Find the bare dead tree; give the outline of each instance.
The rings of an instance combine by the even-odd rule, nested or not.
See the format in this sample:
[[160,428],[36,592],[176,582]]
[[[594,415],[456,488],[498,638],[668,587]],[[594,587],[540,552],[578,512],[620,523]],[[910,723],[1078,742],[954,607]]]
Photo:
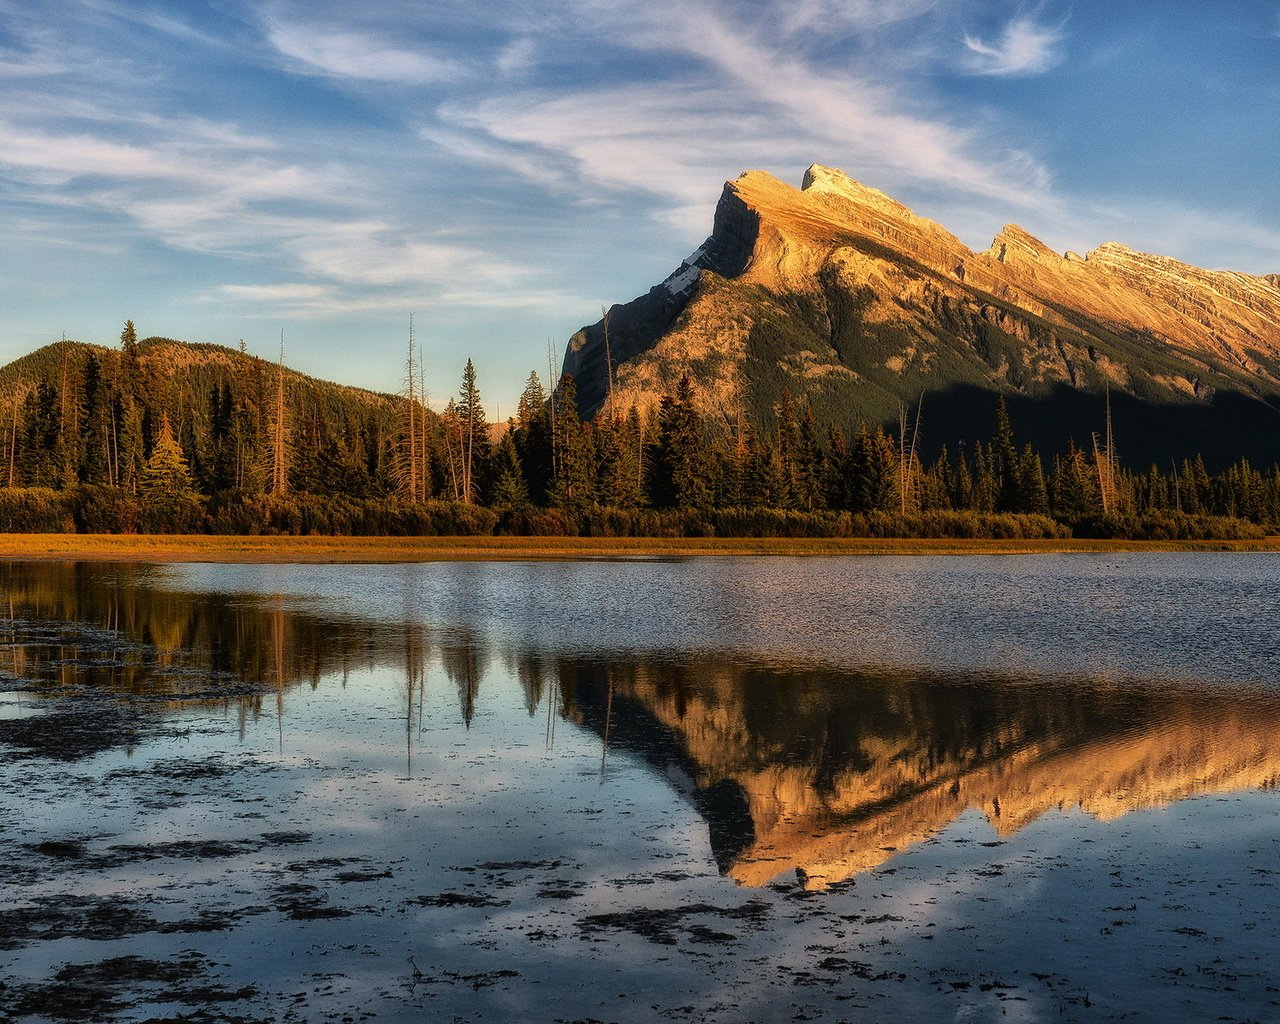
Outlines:
[[906,516],[909,496],[913,495],[917,476],[917,451],[921,422],[923,399],[922,393],[918,406],[909,446],[906,439],[908,410],[900,402],[899,407],[899,480],[900,514]]
[[284,335],[283,329],[281,334],[279,363],[277,370],[276,391],[270,426],[270,435],[272,466],[271,491],[279,495],[288,491],[288,428],[286,413],[285,388]]
[[607,395],[608,415],[611,422],[616,422],[616,418],[613,397],[613,373],[609,334],[610,311],[602,305],[602,324],[606,363],[607,379]]

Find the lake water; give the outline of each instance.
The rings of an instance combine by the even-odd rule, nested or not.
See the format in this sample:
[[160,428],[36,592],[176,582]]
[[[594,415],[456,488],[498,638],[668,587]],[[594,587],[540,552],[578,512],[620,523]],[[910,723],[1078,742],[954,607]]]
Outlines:
[[399,1021],[840,1021],[1280,1020],[1280,642],[1280,558],[1266,553],[1078,556],[643,560],[350,566],[6,564],[0,576],[0,1020]]

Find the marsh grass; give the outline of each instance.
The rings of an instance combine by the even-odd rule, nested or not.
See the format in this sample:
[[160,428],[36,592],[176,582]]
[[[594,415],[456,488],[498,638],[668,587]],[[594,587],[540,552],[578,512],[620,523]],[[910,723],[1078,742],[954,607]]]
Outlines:
[[389,537],[29,534],[0,534],[0,559],[139,562],[384,563],[432,561],[723,556],[746,555],[812,556],[845,555],[1030,554],[1034,553],[1160,551],[1280,551],[1280,537],[1242,540],[1130,540],[1063,538],[1006,540],[933,538],[773,538],[453,537]]

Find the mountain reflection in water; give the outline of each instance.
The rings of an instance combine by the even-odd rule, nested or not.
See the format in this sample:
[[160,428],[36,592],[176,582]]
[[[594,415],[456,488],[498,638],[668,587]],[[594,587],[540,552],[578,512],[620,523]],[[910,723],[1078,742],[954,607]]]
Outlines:
[[274,703],[285,742],[289,704],[324,679],[375,667],[403,672],[406,731],[411,732],[429,669],[438,664],[457,691],[459,726],[470,726],[484,678],[495,670],[515,680],[529,715],[546,714],[548,744],[559,720],[590,729],[602,739],[601,771],[608,771],[608,754],[623,751],[648,763],[695,806],[709,826],[711,847],[722,872],[751,887],[791,871],[810,889],[850,879],[942,830],[968,808],[980,808],[999,835],[1012,834],[1049,809],[1078,807],[1104,820],[1194,795],[1274,787],[1280,774],[1280,696],[1262,688],[1101,682],[1083,678],[1000,678],[989,674],[835,670],[813,665],[752,665],[745,659],[687,653],[577,655],[494,639],[455,624],[363,618],[294,596],[201,593],[172,588],[164,570],[141,566],[29,564],[0,566],[5,605],[0,671],[28,684],[36,697],[115,694],[149,708],[194,702],[224,704],[244,722]]

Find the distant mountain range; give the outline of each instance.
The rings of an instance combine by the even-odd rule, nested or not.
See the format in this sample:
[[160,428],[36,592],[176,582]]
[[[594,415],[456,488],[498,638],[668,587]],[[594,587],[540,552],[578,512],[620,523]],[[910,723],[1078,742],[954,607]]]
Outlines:
[[925,449],[991,436],[996,394],[1005,395],[1019,436],[1046,450],[1061,450],[1070,436],[1083,446],[1103,427],[1109,394],[1120,456],[1132,466],[1201,452],[1217,466],[1243,455],[1262,465],[1280,460],[1280,276],[1205,270],[1109,242],[1084,255],[1056,253],[1016,224],[1003,228],[986,251],[973,252],[946,229],[835,169],[813,165],[799,190],[757,170],[725,184],[710,237],[665,281],[572,337],[563,366],[576,380],[585,415],[606,402],[611,365],[615,404],[651,406],[689,374],[701,409],[715,423],[766,415],[785,389],[811,404],[820,421],[896,423],[900,407],[922,403]]

